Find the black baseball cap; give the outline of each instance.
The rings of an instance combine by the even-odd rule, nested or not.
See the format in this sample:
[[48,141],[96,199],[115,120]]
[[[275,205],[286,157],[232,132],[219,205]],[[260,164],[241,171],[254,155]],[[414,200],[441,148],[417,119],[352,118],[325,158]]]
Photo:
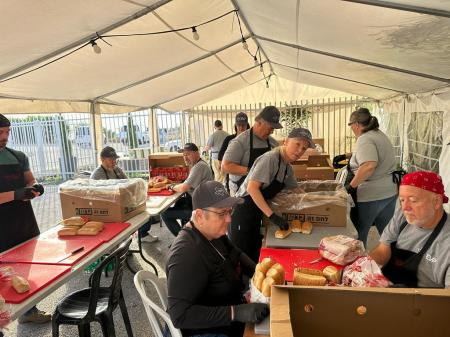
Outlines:
[[229,208],[234,206],[237,204],[243,203],[243,199],[234,197],[231,197],[222,184],[216,181],[208,181],[200,184],[194,191],[192,197],[192,201],[193,209],[202,209],[210,207],[219,208]]
[[114,148],[109,146],[105,146],[107,147],[103,148],[100,154],[101,157],[104,158],[111,158],[115,159],[119,158],[119,157],[116,152]]
[[311,133],[308,129],[299,127],[300,128],[295,128],[289,133],[288,138],[301,138],[307,140],[310,148],[315,148],[315,145],[312,139],[312,135]]
[[248,124],[248,117],[244,112],[240,112],[236,114],[235,119],[235,124],[239,124],[246,125]]
[[266,106],[257,116],[257,118],[261,118],[262,119],[270,124],[272,128],[276,129],[280,129],[284,127],[279,123],[280,115],[280,111],[274,106]]
[[6,117],[2,114],[0,114],[0,127],[9,127],[11,124],[8,118]]
[[196,144],[192,143],[186,143],[183,148],[184,149],[181,149],[177,152],[181,153],[185,151],[189,151],[198,152],[199,150]]

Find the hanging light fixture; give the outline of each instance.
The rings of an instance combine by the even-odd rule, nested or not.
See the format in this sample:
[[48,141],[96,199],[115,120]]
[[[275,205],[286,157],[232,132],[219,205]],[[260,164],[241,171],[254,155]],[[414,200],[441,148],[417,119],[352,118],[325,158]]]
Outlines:
[[101,52],[102,51],[100,46],[98,46],[98,44],[93,40],[90,41],[92,48],[93,46],[93,49],[96,54],[100,54]]
[[248,45],[245,38],[243,36],[242,39],[242,45],[244,50],[248,50]]
[[263,72],[264,70],[262,62],[260,65],[260,72]]
[[254,64],[256,67],[259,63],[257,58],[255,54],[254,59]]
[[269,87],[269,83],[267,79],[266,81],[266,87],[268,90]]
[[192,27],[193,39],[197,41],[198,41],[200,37],[197,31],[195,26]]

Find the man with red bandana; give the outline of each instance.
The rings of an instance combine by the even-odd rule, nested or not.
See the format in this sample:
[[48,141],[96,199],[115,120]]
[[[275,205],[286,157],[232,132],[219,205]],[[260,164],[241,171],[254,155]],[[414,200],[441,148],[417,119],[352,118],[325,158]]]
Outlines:
[[443,208],[443,203],[448,203],[448,197],[445,195],[441,177],[434,172],[418,171],[405,175],[402,180],[399,191],[399,199],[401,206],[395,213],[393,218],[382,233],[379,245],[369,254],[378,264],[383,266],[382,270],[384,275],[397,286],[429,288],[450,288],[450,221],[447,214]]

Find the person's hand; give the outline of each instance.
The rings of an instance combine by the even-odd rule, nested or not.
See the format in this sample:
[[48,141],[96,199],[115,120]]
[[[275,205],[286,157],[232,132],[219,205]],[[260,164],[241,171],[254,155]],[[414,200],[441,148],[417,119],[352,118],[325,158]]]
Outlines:
[[281,230],[287,230],[289,227],[289,225],[287,221],[283,218],[274,213],[272,213],[272,214],[269,218],[272,222],[278,226]]
[[234,316],[233,320],[245,323],[257,323],[261,321],[268,316],[269,312],[269,308],[267,304],[259,303],[251,303],[238,305],[233,306]]
[[23,187],[25,188],[20,188],[14,191],[14,200],[29,200],[34,198],[37,194],[37,192],[32,188],[34,187]]
[[32,187],[34,191],[39,193],[39,195],[43,195],[44,193],[44,186],[41,184],[37,183],[32,186]]

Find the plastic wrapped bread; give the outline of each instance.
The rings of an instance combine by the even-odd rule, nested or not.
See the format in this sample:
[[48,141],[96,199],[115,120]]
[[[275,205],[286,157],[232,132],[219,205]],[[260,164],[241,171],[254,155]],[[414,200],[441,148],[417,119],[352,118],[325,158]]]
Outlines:
[[28,282],[25,278],[21,276],[16,275],[11,278],[11,284],[15,291],[20,294],[26,292],[30,290],[30,286]]
[[391,283],[382,273],[381,269],[373,259],[369,256],[365,256],[358,259],[350,265],[345,267],[342,277],[342,284],[353,287],[389,287]]
[[363,242],[347,236],[341,235],[337,235],[323,238],[320,242],[319,247],[319,252],[322,257],[336,264],[341,265],[346,265],[352,262],[365,253]]

